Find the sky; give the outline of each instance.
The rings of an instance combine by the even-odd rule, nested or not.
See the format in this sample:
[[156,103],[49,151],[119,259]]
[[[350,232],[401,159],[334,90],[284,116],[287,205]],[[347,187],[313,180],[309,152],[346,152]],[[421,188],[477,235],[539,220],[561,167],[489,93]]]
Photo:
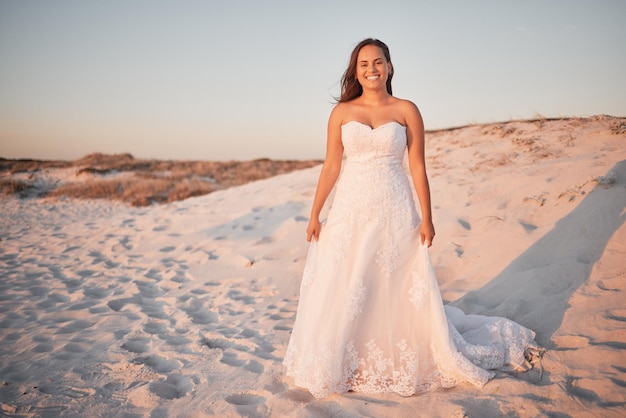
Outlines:
[[626,2],[602,0],[382,1],[312,1],[235,0],[231,1],[93,0],[0,0],[0,157],[73,160],[93,152],[133,154],[137,158],[212,160],[287,159],[324,158],[327,120],[352,48],[365,37],[379,38],[389,46],[394,67],[393,95],[411,100],[420,108],[427,130],[540,117],[590,116],[600,114],[626,117]]

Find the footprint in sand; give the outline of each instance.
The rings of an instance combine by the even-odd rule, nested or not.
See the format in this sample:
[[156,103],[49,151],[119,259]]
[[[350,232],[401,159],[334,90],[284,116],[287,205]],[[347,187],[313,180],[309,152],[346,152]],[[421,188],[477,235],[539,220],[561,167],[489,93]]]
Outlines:
[[241,332],[241,335],[248,338],[252,338],[252,337],[256,338],[261,337],[260,331],[248,328],[244,328]]
[[264,366],[260,363],[255,360],[250,360],[243,368],[251,372],[259,374],[263,373],[264,369]]
[[225,401],[235,406],[238,414],[241,416],[257,417],[255,416],[268,416],[268,409],[265,404],[267,398],[253,393],[239,393],[224,397]]
[[240,301],[247,305],[254,305],[256,302],[255,298],[247,295],[238,290],[230,290],[227,294],[227,296],[231,299],[235,301]]
[[95,322],[84,320],[76,320],[63,327],[58,329],[57,334],[70,334],[78,332],[86,329],[93,326]]
[[121,237],[117,235],[111,235],[106,237],[110,238],[114,238],[118,240],[117,243],[112,246],[111,249],[112,252],[126,252],[132,250],[133,246],[130,243],[130,237],[127,235]]
[[306,390],[300,389],[294,390],[287,390],[279,394],[279,397],[288,399],[293,402],[300,403],[306,403],[317,400],[312,394]]
[[617,370],[622,373],[626,373],[626,367],[617,366],[613,365],[612,367],[616,369]]
[[620,380],[621,379],[611,378],[609,379],[615,384],[623,388],[626,388],[626,381]]
[[598,402],[602,399],[592,390],[581,387],[578,382],[582,378],[571,376],[565,376],[565,388],[567,393],[574,398],[578,398],[585,401],[592,402]]
[[166,336],[162,337],[168,345],[173,346],[185,346],[189,344],[190,340],[184,336],[180,335],[168,335],[170,336]]
[[163,280],[162,274],[162,270],[160,269],[153,268],[144,274],[144,277],[157,281],[159,281]]
[[95,275],[101,275],[101,272],[94,270],[84,269],[86,270],[80,270],[76,273],[83,278],[92,277]]
[[518,222],[524,229],[527,233],[531,233],[532,232],[538,228],[536,225],[524,222],[520,220]]
[[471,230],[471,224],[465,220],[461,219],[457,219],[458,223],[465,229],[467,230]]
[[121,330],[117,330],[113,332],[114,335],[117,340],[121,340],[125,338],[125,336],[129,334],[131,331],[128,329],[123,329]]
[[618,341],[601,341],[603,342],[590,341],[590,345],[599,346],[603,346],[607,347],[611,349],[624,350],[626,350],[626,342]]
[[599,280],[597,283],[598,288],[605,291],[618,292],[622,290],[622,277],[614,277],[614,278]]
[[121,345],[123,346],[120,347],[130,352],[139,354],[147,352],[149,349],[149,344],[150,340],[148,338],[140,337],[133,337]]
[[37,387],[40,392],[49,395],[63,395],[75,399],[79,399],[88,396],[92,395],[96,392],[95,389],[85,388],[79,389],[56,384],[45,384]]
[[268,236],[265,236],[263,237],[254,243],[254,245],[265,245],[270,244],[275,241],[272,237]]
[[[263,389],[269,392],[274,395],[277,394],[285,392],[288,390],[288,385],[280,380],[279,378],[275,377],[272,380],[269,384],[265,385]],[[312,399],[314,397],[307,391],[306,391]]]
[[223,363],[234,367],[240,367],[247,363],[246,362],[246,361],[238,358],[237,354],[232,352],[223,352],[222,357],[219,361]]
[[622,322],[626,322],[626,309],[612,309],[607,311],[605,317],[608,319],[614,320]]
[[108,259],[100,252],[98,251],[91,250],[87,255],[93,259],[91,263],[93,265],[98,264],[103,262]]
[[292,331],[293,329],[294,328],[284,325],[276,325],[272,328],[275,330],[280,331]]
[[87,351],[87,348],[77,343],[67,343],[63,348],[66,352],[74,354],[78,354],[83,353]]
[[272,304],[267,307],[268,312],[263,315],[267,316],[270,319],[278,322],[273,328],[274,330],[281,331],[291,331],[293,323],[297,309],[297,300],[283,299],[283,302],[286,302],[284,306],[280,308],[276,305]]
[[219,349],[224,350],[231,347],[233,343],[225,339],[219,338],[206,338],[201,341],[201,343],[211,349]]
[[133,218],[129,218],[122,221],[122,226],[134,226],[135,219]]
[[219,255],[216,250],[214,250],[206,252],[207,256],[209,260],[215,260],[219,259]]
[[46,343],[40,343],[35,346],[32,350],[37,353],[44,353],[51,352],[54,350],[54,346],[52,344]]
[[[278,308],[278,313],[271,314],[270,313],[269,318],[273,320],[293,320],[295,317],[296,311],[295,307],[284,307],[279,309]],[[269,306],[273,306],[275,305],[271,305]]]
[[96,286],[92,286],[90,287],[86,287],[82,290],[85,297],[95,299],[102,299],[108,297],[113,291],[113,289]]
[[208,286],[214,287],[216,286],[220,286],[221,284],[221,283],[214,281],[208,281],[203,285]]
[[270,343],[262,340],[258,343],[258,347],[254,350],[254,354],[258,357],[263,359],[275,361],[282,361],[282,358],[277,357],[272,353],[276,350],[274,346]]
[[152,355],[154,356],[138,357],[132,361],[136,364],[143,364],[149,367],[156,372],[166,374],[178,369],[181,367],[181,363],[174,359],[166,359],[162,357],[157,355]]
[[277,314],[273,314],[269,315],[269,318],[273,320],[278,320],[291,319],[293,315],[289,313],[290,314],[284,313],[275,313]]
[[[243,345],[227,339],[217,337],[219,338],[205,338],[201,340],[201,343],[211,349],[215,349],[224,350],[232,348],[241,352],[250,352],[250,347]],[[238,330],[234,329],[222,329],[218,331],[218,332],[224,335],[229,334],[236,338],[240,338]]]
[[127,298],[125,299],[118,299],[112,300],[107,303],[107,306],[114,311],[119,312],[128,302],[132,300],[132,299]]
[[266,398],[265,397],[250,393],[238,393],[240,394],[235,394],[225,397],[226,402],[235,405],[242,406],[253,405],[257,405],[265,402]]
[[170,374],[165,381],[156,382],[150,383],[149,390],[157,396],[161,398],[170,400],[184,397],[189,392],[193,389],[194,383],[190,377],[177,374]]
[[[140,281],[138,280],[134,282],[139,291],[139,296],[152,299],[163,295],[164,291],[154,283],[150,282]],[[150,272],[145,275],[147,278]],[[148,277],[151,278],[153,277]]]
[[452,243],[455,247],[455,251],[457,255],[459,258],[463,256],[464,252],[464,248],[460,245],[453,242]]
[[207,324],[214,323],[219,321],[219,314],[216,312],[214,312],[205,306],[205,302],[195,297],[190,297],[188,305],[182,308],[182,309],[195,324]]

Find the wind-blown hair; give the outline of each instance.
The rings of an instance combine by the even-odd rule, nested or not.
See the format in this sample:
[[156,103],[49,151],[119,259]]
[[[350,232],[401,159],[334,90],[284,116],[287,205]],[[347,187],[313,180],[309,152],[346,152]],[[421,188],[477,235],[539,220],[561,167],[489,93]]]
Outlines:
[[[391,62],[389,48],[385,43],[377,39],[371,38],[367,38],[356,45],[352,52],[349,64],[341,79],[341,93],[340,97],[335,99],[340,103],[349,101],[362,95],[363,89],[357,79],[356,71],[358,55],[361,49],[366,46],[371,45],[379,47],[382,51],[387,63]],[[392,93],[391,81],[393,76],[393,70],[390,69],[386,83],[387,92],[391,95]]]

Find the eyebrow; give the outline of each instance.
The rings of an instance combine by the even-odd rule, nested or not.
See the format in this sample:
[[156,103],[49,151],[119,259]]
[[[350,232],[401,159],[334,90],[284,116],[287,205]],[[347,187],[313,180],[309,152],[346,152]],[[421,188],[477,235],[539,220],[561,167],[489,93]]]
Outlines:
[[[383,60],[383,57],[377,57],[379,58],[374,58],[373,61],[379,60]],[[368,60],[360,60],[359,62],[361,63],[362,62],[368,62]]]

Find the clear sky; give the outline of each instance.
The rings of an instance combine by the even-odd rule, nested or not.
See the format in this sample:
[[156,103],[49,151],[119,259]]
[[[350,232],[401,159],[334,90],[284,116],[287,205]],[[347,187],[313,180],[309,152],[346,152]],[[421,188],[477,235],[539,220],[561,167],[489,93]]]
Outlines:
[[323,158],[327,118],[352,48],[365,37],[377,37],[389,45],[394,66],[393,94],[416,102],[429,129],[529,118],[605,114],[626,117],[626,1],[616,0],[369,1],[175,0],[0,0],[0,156],[7,158],[74,159],[93,152],[117,153],[128,152],[139,158],[223,160]]

